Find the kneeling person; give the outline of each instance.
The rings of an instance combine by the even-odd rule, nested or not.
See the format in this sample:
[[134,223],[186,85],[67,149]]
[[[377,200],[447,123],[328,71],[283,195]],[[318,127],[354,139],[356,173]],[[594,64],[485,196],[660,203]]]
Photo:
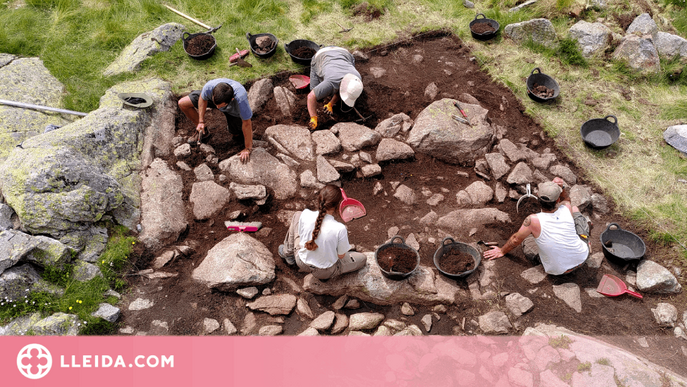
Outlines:
[[205,116],[206,108],[217,109],[225,114],[228,129],[235,141],[245,144],[245,148],[240,153],[241,161],[246,163],[249,159],[252,148],[252,111],[248,102],[247,93],[244,87],[239,83],[231,79],[219,78],[206,83],[201,91],[195,90],[179,100],[178,104],[183,113],[196,125],[196,134],[187,141],[193,145],[208,138],[210,134],[205,127]]
[[567,274],[581,266],[587,259],[590,253],[589,236],[590,229],[587,219],[581,214],[576,206],[572,206],[567,192],[563,187],[564,181],[557,177],[551,182],[544,183],[540,186],[539,195],[539,201],[542,207],[542,212],[530,215],[526,218],[518,231],[512,235],[502,248],[495,246],[483,253],[486,259],[495,259],[503,256],[522,243],[527,236],[533,235],[539,250],[540,259],[546,273],[553,275]]

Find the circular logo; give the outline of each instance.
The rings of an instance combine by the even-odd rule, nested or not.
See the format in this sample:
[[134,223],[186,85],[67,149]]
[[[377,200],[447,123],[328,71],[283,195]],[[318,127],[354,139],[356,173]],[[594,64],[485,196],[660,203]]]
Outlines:
[[50,353],[47,348],[39,344],[29,344],[21,349],[17,356],[17,366],[22,375],[30,379],[39,379],[47,375],[51,368],[52,364],[52,358]]

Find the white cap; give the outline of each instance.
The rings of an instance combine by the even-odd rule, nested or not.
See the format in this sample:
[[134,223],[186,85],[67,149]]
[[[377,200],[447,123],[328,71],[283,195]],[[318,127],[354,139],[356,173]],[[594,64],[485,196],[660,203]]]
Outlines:
[[362,82],[359,77],[351,73],[347,73],[343,78],[340,85],[340,94],[341,98],[346,105],[350,107],[353,107],[357,99],[362,92],[363,86]]

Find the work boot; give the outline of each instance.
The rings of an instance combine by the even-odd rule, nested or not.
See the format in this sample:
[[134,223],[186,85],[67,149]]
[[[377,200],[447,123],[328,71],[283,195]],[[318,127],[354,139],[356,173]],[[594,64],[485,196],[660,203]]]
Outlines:
[[288,265],[294,265],[296,264],[294,255],[286,255],[285,251],[284,253],[285,245],[283,244],[278,247],[278,252],[280,257],[283,258]]

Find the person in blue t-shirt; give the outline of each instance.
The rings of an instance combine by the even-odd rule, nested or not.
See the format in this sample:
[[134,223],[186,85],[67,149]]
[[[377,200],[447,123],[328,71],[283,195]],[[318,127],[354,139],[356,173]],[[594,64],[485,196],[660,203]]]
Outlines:
[[240,153],[240,159],[244,163],[249,161],[252,148],[252,111],[248,102],[247,93],[244,87],[239,83],[233,80],[225,78],[219,78],[206,83],[200,91],[195,90],[178,101],[179,108],[196,126],[196,133],[188,139],[188,143],[193,145],[208,139],[210,134],[205,125],[205,114],[208,107],[220,110],[226,117],[228,129],[235,141],[244,143],[245,147]]

